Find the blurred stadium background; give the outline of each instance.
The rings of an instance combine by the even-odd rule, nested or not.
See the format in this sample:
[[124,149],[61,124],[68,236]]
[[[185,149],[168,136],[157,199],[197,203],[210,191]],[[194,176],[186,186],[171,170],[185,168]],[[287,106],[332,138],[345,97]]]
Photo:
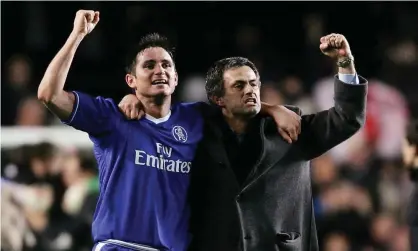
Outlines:
[[101,11],[101,20],[94,32],[85,39],[76,55],[66,88],[114,98],[118,102],[129,90],[124,81],[124,58],[127,47],[147,32],[160,32],[175,41],[177,54],[176,60],[181,82],[176,92],[176,100],[187,101],[206,100],[204,89],[204,73],[211,63],[223,57],[239,55],[250,58],[259,67],[262,78],[262,99],[270,103],[299,105],[306,114],[332,107],[333,86],[331,78],[334,70],[333,65],[319,52],[319,37],[332,32],[341,33],[347,37],[355,57],[358,72],[370,81],[366,127],[354,137],[311,163],[317,224],[322,251],[408,251],[408,233],[405,223],[405,213],[412,187],[407,174],[400,163],[400,152],[405,126],[411,115],[418,116],[418,4],[413,2],[321,2],[158,2],[61,2],[1,2],[1,57],[2,63],[1,108],[1,241],[2,251],[82,251],[91,249],[90,226],[98,192],[98,179],[90,142],[86,135],[58,123],[36,99],[37,87],[49,62],[65,41],[72,28],[75,12],[79,9],[93,9]]

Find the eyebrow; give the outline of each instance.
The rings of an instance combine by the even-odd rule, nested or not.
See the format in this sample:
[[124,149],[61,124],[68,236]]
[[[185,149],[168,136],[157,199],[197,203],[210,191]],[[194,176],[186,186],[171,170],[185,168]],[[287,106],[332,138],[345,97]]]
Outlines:
[[[156,60],[152,59],[150,59],[145,61],[144,60],[144,64],[151,63],[156,63]],[[171,61],[167,59],[164,59],[160,61],[164,63],[168,63],[172,64],[174,62],[171,62]]]
[[[248,81],[240,79],[235,81],[233,82],[235,83],[245,83]],[[248,82],[252,83],[257,81],[257,79],[250,79]]]

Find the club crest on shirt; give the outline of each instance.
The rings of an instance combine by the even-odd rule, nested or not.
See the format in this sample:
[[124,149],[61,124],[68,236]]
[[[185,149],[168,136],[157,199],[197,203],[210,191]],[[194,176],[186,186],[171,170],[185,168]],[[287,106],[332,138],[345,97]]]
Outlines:
[[179,125],[175,126],[174,126],[172,130],[173,137],[178,141],[185,143],[187,140],[187,133],[185,129],[181,126],[177,126]]

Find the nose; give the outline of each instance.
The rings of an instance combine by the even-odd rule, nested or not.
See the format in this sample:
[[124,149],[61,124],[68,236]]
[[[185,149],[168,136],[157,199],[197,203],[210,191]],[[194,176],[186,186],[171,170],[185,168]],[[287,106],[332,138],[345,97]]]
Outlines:
[[162,65],[161,64],[157,64],[154,69],[154,73],[157,75],[161,75],[164,74],[165,71]]
[[255,88],[249,83],[248,83],[245,85],[244,92],[246,95],[250,95],[254,93],[255,92]]

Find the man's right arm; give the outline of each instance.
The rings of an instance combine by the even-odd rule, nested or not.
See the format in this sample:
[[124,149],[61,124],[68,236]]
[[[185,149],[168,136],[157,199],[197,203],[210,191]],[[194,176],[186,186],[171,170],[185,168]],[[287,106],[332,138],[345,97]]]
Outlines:
[[71,64],[74,58],[75,53],[79,45],[84,38],[95,26],[99,20],[99,13],[97,12],[85,10],[81,10],[77,12],[74,22],[74,28],[63,47],[60,50],[51,62],[46,71],[38,89],[38,99],[46,105],[49,110],[50,110],[62,120],[68,120],[74,108],[75,100],[75,94],[67,92],[63,90]]
[[38,89],[38,99],[45,104],[47,108],[62,120],[68,120],[74,108],[75,96],[72,92],[67,92],[63,90],[71,64],[73,60],[76,51],[84,36],[72,32],[64,45],[51,62],[46,71]]
[[88,133],[93,136],[103,135],[111,130],[113,125],[112,119],[109,119],[111,115],[117,113],[117,108],[111,100],[105,99],[100,97],[94,98],[86,94],[79,92],[67,92],[63,90],[71,64],[74,58],[77,48],[86,35],[92,30],[99,20],[99,13],[93,11],[81,10],[77,12],[74,24],[74,28],[63,47],[60,50],[49,65],[38,89],[38,99],[45,104],[45,106],[65,123],[77,129]]

